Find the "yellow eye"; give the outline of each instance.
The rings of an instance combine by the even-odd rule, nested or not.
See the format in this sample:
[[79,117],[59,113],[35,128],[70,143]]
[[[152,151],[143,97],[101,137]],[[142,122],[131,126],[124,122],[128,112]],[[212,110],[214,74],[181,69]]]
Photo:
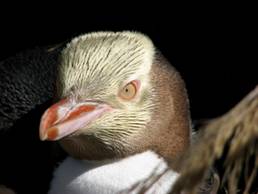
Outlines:
[[130,100],[134,98],[137,92],[137,88],[136,83],[134,83],[133,81],[129,83],[120,91],[119,96],[125,100]]

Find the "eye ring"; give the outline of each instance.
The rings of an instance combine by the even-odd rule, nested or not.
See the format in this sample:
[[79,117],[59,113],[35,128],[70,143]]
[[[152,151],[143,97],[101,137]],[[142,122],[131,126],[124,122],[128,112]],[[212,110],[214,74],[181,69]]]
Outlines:
[[132,81],[128,83],[121,89],[119,93],[119,97],[123,99],[124,100],[131,100],[136,96],[138,88],[138,83],[135,79],[134,81]]

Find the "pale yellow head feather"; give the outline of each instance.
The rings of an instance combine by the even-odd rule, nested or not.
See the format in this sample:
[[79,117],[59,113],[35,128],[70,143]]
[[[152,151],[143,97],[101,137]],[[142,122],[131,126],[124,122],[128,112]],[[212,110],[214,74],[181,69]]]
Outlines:
[[[60,71],[62,87],[63,96],[73,87],[85,88],[89,89],[89,86],[96,89],[95,84],[102,85],[102,88],[105,88],[105,93],[107,93],[107,88],[120,87],[127,82],[136,79],[141,79],[143,87],[147,84],[149,80],[148,74],[151,68],[153,61],[154,51],[154,47],[150,39],[146,36],[140,33],[126,31],[122,32],[95,32],[83,35],[73,39],[67,46],[62,53]],[[97,91],[93,92],[103,95],[101,91]]]
[[[156,94],[152,90],[149,73],[153,64],[155,49],[151,40],[146,36],[140,33],[125,31],[123,32],[95,32],[79,36],[71,41],[63,51],[61,57],[58,81],[57,85],[60,93],[58,94],[60,98],[70,95],[75,91],[75,95],[83,99],[90,99],[99,100],[110,104],[117,108],[114,112],[105,115],[87,127],[87,134],[90,133],[107,145],[111,143],[113,147],[125,147],[130,136],[141,132],[141,130],[150,121],[151,111],[154,105],[152,101],[152,96]],[[118,92],[124,85],[131,81],[136,79],[141,81],[140,93],[134,101],[130,102],[123,101],[117,97]]]

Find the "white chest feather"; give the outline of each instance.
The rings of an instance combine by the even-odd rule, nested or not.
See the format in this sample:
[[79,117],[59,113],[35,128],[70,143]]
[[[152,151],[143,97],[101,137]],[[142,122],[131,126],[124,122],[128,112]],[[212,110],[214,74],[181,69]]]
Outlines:
[[[167,165],[164,160],[151,151],[147,151],[121,160],[99,162],[85,161],[79,161],[68,157],[57,169],[54,174],[54,178],[51,184],[51,188],[48,194],[103,194],[126,193],[138,193],[145,180],[152,175],[159,175],[167,169]],[[145,193],[155,193],[159,194],[168,193],[172,187],[179,174],[169,169],[165,174],[158,179]],[[134,186],[138,184],[138,188]]]

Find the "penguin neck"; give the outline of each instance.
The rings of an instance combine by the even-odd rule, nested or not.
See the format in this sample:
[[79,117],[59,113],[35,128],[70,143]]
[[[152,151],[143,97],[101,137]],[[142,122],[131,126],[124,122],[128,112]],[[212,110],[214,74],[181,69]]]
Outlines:
[[155,89],[156,93],[155,104],[158,104],[157,108],[153,112],[152,121],[148,123],[147,128],[151,136],[150,140],[151,144],[150,144],[155,152],[164,157],[166,161],[170,163],[170,167],[178,171],[174,165],[175,161],[180,160],[182,155],[186,152],[190,145],[191,137],[190,139],[191,131],[191,122],[188,98],[186,88],[184,82],[179,73],[175,68],[171,66],[167,60],[159,53],[155,62],[152,67],[151,76],[152,84]]
[[[178,173],[168,169],[167,163],[160,157],[152,151],[148,151],[137,154],[121,159],[106,160],[100,161],[76,160],[70,157],[67,158],[58,168],[55,173],[50,194],[61,193],[79,193],[77,194],[86,193],[98,193],[104,190],[110,190],[106,193],[114,193],[126,191],[143,182],[153,175],[160,175],[165,172],[162,183],[162,189],[169,190],[171,186],[176,179],[178,177]],[[174,181],[170,181],[164,184],[164,180],[168,178],[168,175]],[[154,188],[160,186],[159,182]],[[154,189],[160,189],[159,187]]]

